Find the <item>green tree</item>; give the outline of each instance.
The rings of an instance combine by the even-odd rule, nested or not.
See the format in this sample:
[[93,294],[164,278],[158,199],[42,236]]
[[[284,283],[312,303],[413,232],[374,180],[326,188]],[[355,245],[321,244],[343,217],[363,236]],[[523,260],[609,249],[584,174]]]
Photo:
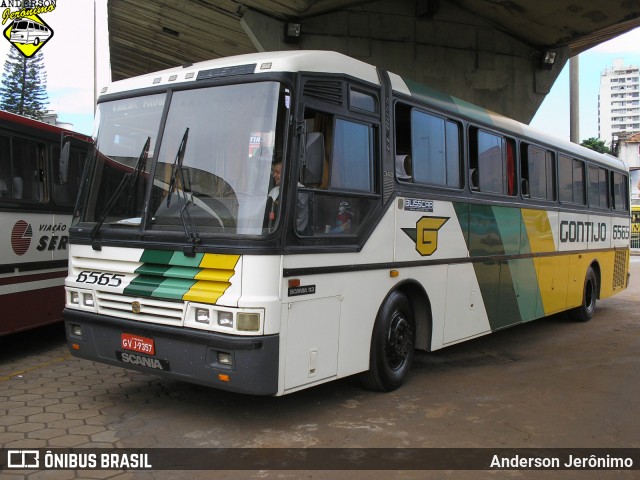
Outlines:
[[41,119],[46,112],[46,106],[48,102],[48,96],[46,90],[47,75],[44,66],[44,57],[42,51],[29,58],[22,55],[17,48],[10,48],[7,60],[5,62],[0,89],[0,109],[36,119]]
[[605,153],[610,154],[611,152],[610,148],[606,146],[605,141],[599,139],[594,137],[592,137],[582,141],[581,145],[587,148],[591,149],[600,153]]

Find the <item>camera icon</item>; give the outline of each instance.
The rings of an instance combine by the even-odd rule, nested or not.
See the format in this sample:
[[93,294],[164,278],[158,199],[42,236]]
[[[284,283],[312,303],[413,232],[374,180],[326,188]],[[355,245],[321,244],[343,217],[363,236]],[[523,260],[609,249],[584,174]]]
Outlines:
[[39,468],[39,458],[40,452],[37,450],[8,450],[7,455],[7,467],[10,468],[22,469]]

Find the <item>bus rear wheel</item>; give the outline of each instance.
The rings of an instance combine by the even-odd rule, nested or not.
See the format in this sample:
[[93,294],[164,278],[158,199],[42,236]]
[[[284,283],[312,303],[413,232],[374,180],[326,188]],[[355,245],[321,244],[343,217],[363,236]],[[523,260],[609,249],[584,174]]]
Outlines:
[[399,292],[392,292],[385,301],[377,315],[372,336],[370,355],[370,367],[368,371],[361,374],[360,379],[364,387],[373,390],[386,392],[394,390],[401,386],[406,379],[410,371],[414,356],[415,340],[415,324],[413,310],[409,301],[405,295]]
[[586,274],[583,292],[582,304],[578,307],[570,311],[570,315],[573,320],[582,322],[586,322],[592,319],[596,308],[598,293],[598,279],[593,268],[589,267]]

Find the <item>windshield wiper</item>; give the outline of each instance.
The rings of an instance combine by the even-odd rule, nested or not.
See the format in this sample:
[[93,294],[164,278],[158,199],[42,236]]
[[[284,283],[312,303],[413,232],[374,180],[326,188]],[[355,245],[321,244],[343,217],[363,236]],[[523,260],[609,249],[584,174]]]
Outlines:
[[[182,174],[182,166],[188,138],[189,128],[187,127],[183,135],[176,157],[172,166],[167,198],[167,202],[166,206],[169,208],[173,192],[176,188],[177,174],[179,170]],[[183,190],[184,188],[184,182],[183,184]]]
[[[183,163],[188,139],[189,130],[188,126],[184,133],[172,167],[167,197],[166,208],[170,207],[173,191],[178,190],[177,194],[178,200],[179,212],[185,233],[192,246],[184,249],[183,253],[187,256],[191,257],[195,256],[195,248],[201,241],[199,234],[193,222],[188,210],[191,202],[188,197],[186,191],[187,183],[186,185]],[[177,188],[178,179],[182,189]]]
[[125,174],[113,193],[91,232],[90,237],[92,241],[92,248],[99,251],[101,248],[99,241],[95,241],[106,218],[111,210],[115,205],[121,194],[125,189],[128,193],[127,205],[127,209],[129,209],[132,192],[132,187],[137,187],[137,183],[140,176],[146,167],[146,163],[150,146],[150,137],[147,138],[133,172]]

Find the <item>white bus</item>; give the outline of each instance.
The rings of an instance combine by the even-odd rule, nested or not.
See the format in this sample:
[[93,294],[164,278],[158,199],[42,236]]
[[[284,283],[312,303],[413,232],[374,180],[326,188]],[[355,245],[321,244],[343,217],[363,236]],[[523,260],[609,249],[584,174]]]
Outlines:
[[10,39],[11,43],[32,44],[36,46],[48,40],[52,36],[53,32],[46,26],[36,21],[25,18],[15,20],[11,28]]
[[95,152],[81,191],[71,233],[65,319],[70,351],[79,357],[236,392],[281,395],[358,373],[366,387],[383,391],[394,390],[406,380],[416,349],[430,351],[564,310],[583,322],[592,317],[597,301],[627,287],[629,251],[628,171],[619,160],[541,134],[526,126],[404,79],[397,75],[334,52],[296,51],[229,57],[116,82],[103,91],[98,104]]
[[[0,336],[55,322],[61,322],[64,303],[64,281],[68,267],[68,232],[90,138],[67,130],[0,110],[0,222],[2,226],[0,237]],[[61,161],[61,145],[66,141],[71,147]]]

